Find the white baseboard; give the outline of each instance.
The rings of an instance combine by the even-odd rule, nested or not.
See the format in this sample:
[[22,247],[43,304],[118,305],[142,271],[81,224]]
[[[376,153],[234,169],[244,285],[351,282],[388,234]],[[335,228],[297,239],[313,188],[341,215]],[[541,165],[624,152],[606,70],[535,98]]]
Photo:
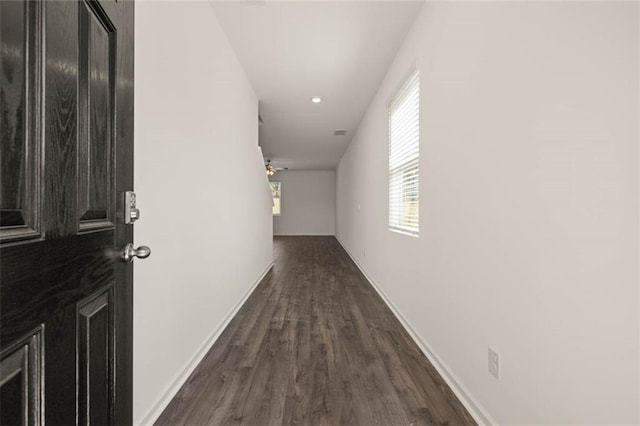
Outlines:
[[285,234],[274,234],[274,236],[334,236],[335,238],[335,234],[319,233],[287,233]]
[[466,389],[456,376],[446,364],[430,347],[426,342],[415,330],[410,323],[401,313],[377,283],[358,262],[336,235],[337,240],[358,268],[387,305],[411,337],[431,363],[456,396],[469,412],[476,422],[482,425],[497,425],[497,423],[489,414]]
[[243,305],[272,267],[275,265],[272,261],[257,279],[241,299],[231,310],[217,327],[211,333],[189,361],[185,365],[172,382],[165,390],[159,399],[137,425],[151,425],[155,422],[189,377],[194,370],[199,364]]

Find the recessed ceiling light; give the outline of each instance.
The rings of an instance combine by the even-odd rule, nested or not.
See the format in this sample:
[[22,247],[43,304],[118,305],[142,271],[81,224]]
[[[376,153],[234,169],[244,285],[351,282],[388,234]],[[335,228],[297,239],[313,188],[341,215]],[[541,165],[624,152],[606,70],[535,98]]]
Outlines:
[[318,97],[314,97],[310,100],[314,103],[318,103],[322,102],[322,98]]

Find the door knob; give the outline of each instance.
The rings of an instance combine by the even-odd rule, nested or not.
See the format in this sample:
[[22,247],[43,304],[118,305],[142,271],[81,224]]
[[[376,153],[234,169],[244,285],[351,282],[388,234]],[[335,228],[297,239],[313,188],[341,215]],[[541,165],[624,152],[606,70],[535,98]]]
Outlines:
[[141,246],[136,249],[131,243],[128,243],[122,251],[121,258],[124,262],[131,263],[135,257],[143,259],[149,257],[151,251],[149,247],[145,246]]

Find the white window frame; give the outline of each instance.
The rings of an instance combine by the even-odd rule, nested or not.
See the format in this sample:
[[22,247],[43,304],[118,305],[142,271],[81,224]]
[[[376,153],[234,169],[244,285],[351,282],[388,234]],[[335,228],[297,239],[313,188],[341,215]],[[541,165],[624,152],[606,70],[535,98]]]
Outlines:
[[420,83],[419,72],[416,68],[404,82],[391,101],[388,108],[389,144],[389,230],[417,237],[419,236],[419,210],[420,116]]
[[[269,181],[272,192],[273,206],[272,213],[273,216],[281,216],[282,212],[282,182],[280,181],[274,181]],[[273,188],[272,184],[274,183],[278,183],[279,189],[279,195],[277,198],[279,199],[279,212],[277,213],[274,212],[273,209],[275,209],[275,199],[276,197],[273,197]]]

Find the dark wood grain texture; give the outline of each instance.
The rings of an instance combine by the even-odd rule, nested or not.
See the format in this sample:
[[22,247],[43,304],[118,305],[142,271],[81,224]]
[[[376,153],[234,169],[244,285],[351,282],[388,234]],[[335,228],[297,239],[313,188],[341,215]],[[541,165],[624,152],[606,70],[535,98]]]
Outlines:
[[[110,288],[102,292],[98,292],[78,304],[78,351],[80,368],[78,374],[79,394],[87,396],[78,402],[79,414],[79,424],[104,425],[109,424],[111,418],[109,396],[112,391],[110,376],[112,372],[110,366],[110,361],[113,357],[111,341],[112,336],[109,332],[111,320],[110,309],[113,305],[112,290]],[[93,388],[92,393],[86,388],[89,383]]]
[[44,123],[45,127],[45,150],[44,209],[46,213],[43,218],[46,238],[62,237],[77,234],[77,169],[78,105],[79,34],[78,3],[69,1],[53,1],[46,4],[46,30],[45,103],[46,107]]
[[85,230],[113,226],[113,184],[111,171],[113,166],[113,137],[112,126],[115,114],[113,106],[115,62],[114,48],[115,28],[108,16],[97,3],[82,3],[80,9],[80,32],[87,35],[80,40],[79,94],[78,167],[78,214],[80,218],[80,229]]
[[47,424],[74,424],[76,417],[76,377],[77,367],[76,352],[78,336],[77,331],[77,304],[103,288],[113,286],[114,274],[113,231],[108,230],[84,235],[15,245],[0,249],[0,310],[1,314],[0,347],[5,348],[40,324],[45,324],[44,338],[46,359],[44,395]]
[[24,244],[3,248],[0,252],[0,261],[2,265],[0,269],[1,291],[0,307],[2,311],[2,326],[0,330],[0,345],[5,346],[29,331],[38,324],[42,323],[66,306],[71,304],[75,309],[75,304],[97,290],[113,281],[113,231],[104,231],[96,233],[62,239],[46,240],[37,244]]
[[[120,261],[119,250],[132,240],[132,227],[116,216],[117,200],[115,187],[133,190],[133,3],[96,0],[64,1],[20,1],[0,2],[3,32],[7,19],[17,19],[17,30],[6,46],[2,40],[2,90],[10,95],[2,107],[11,127],[2,137],[2,154],[9,153],[10,161],[2,163],[3,173],[14,177],[3,189],[7,203],[0,220],[0,359],[3,367],[18,355],[24,341],[33,341],[37,329],[37,348],[42,348],[40,362],[32,359],[36,351],[29,348],[28,380],[15,381],[0,380],[1,397],[0,424],[11,423],[19,413],[43,413],[42,418],[33,414],[22,418],[24,424],[132,424],[132,265]],[[11,73],[11,86],[4,80]],[[20,116],[26,123],[20,127]]]
[[41,68],[42,64],[41,47],[41,30],[42,8],[39,2],[6,2],[0,2],[0,138],[2,142],[0,146],[0,241],[13,241],[37,237],[40,223],[38,219],[39,199],[38,194],[39,182],[37,170],[40,163],[40,124]]
[[32,425],[41,424],[43,417],[41,398],[41,390],[43,382],[43,368],[44,358],[42,341],[44,328],[40,326],[33,330],[23,338],[15,341],[12,345],[2,348],[0,366],[0,381],[2,397],[0,404],[0,425]]
[[157,421],[158,425],[399,425],[471,425],[475,422],[339,244],[333,237],[276,237],[274,242],[275,266],[263,280]]
[[89,141],[90,149],[88,161],[89,165],[89,172],[88,210],[99,211],[104,211],[106,216],[107,210],[110,206],[110,192],[112,187],[109,174],[112,162],[111,141],[111,123],[113,119],[112,100],[112,78],[111,74],[113,55],[112,57],[110,37],[114,34],[91,14],[89,38],[90,42],[89,75]]
[[22,392],[24,376],[23,378],[24,372],[21,371],[4,384],[0,390],[0,407],[3,407],[1,413],[1,420],[3,425],[19,425],[26,424],[25,416],[22,409],[24,405]]
[[27,153],[26,126],[26,99],[27,85],[26,60],[28,48],[26,28],[28,22],[27,5],[21,2],[3,2],[0,6],[0,47],[1,51],[0,62],[0,135],[4,143],[0,144],[0,159],[1,163],[0,174],[0,206],[4,209],[21,209],[23,205],[26,166],[25,162]]
[[[121,1],[102,4],[109,16],[118,17],[117,38],[110,41],[117,43],[116,84],[115,88],[117,95],[115,99],[116,114],[115,121],[115,180],[114,203],[120,216],[114,214],[116,247],[123,247],[126,243],[134,241],[133,226],[124,224],[122,213],[124,209],[124,191],[133,191],[134,155],[134,23],[135,9],[133,1]],[[114,332],[118,339],[115,351],[115,369],[116,381],[113,423],[117,425],[127,425],[132,423],[133,413],[133,264],[117,263],[115,269],[116,284],[114,298],[117,302],[114,308]]]

